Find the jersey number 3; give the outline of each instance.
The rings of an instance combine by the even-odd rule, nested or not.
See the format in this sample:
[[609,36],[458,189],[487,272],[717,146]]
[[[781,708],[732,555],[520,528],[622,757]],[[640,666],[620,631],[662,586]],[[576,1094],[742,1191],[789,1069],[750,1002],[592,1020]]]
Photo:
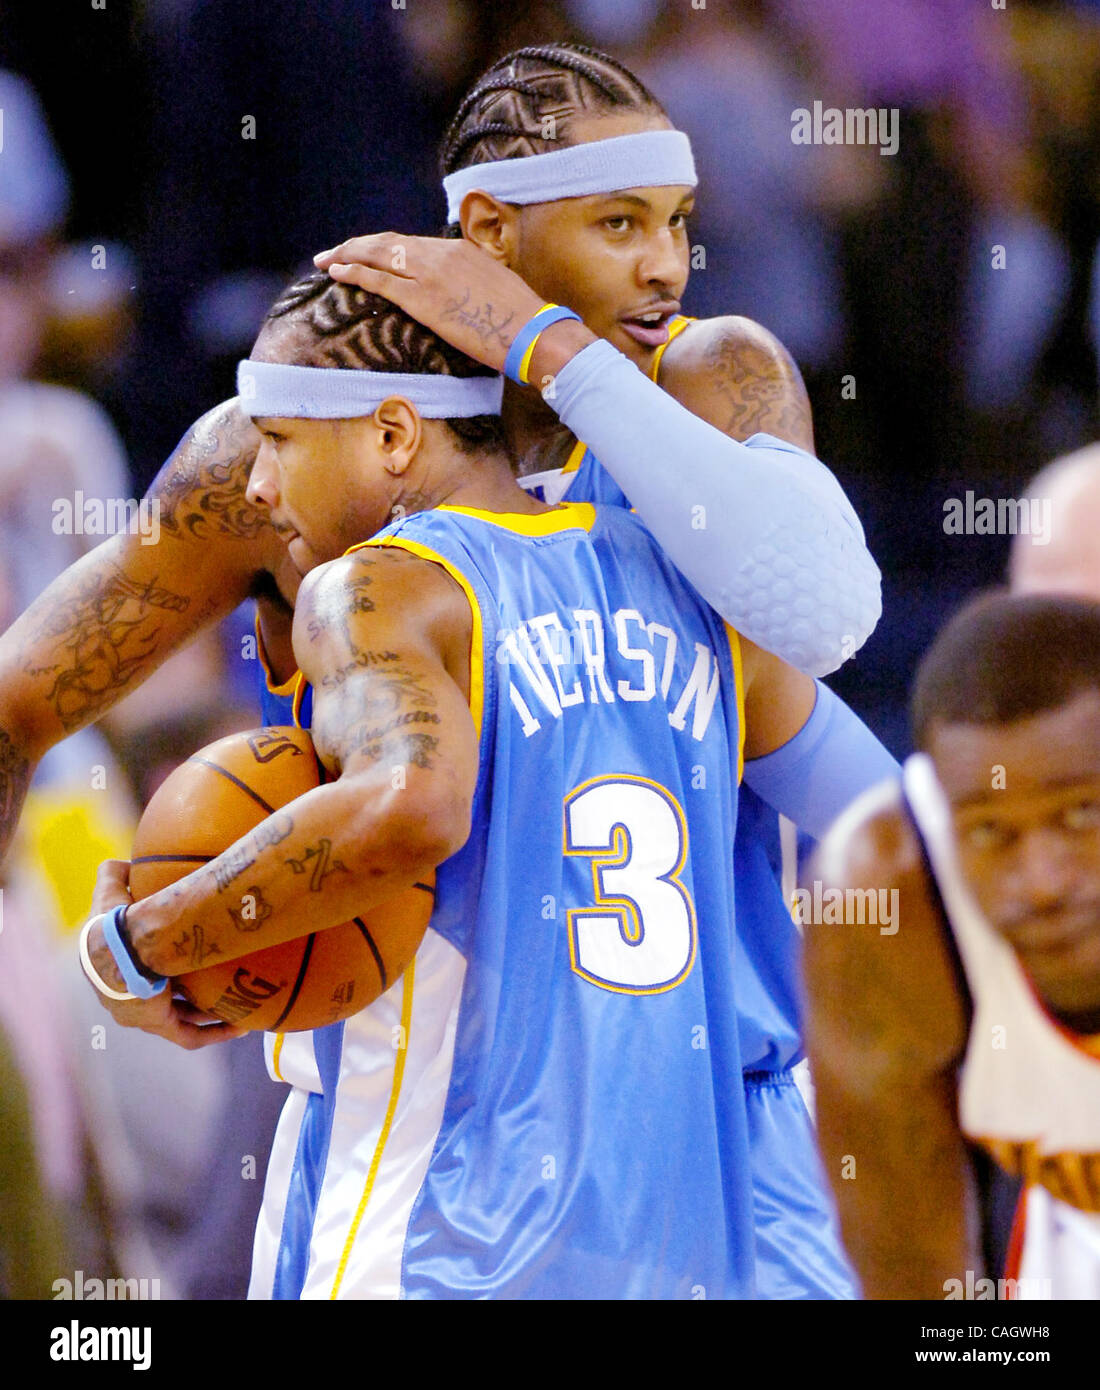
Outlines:
[[684,812],[670,792],[655,782],[628,775],[595,778],[578,786],[564,800],[564,855],[586,858],[591,861],[594,906],[567,909],[571,969],[592,983],[610,991],[635,994],[659,993],[674,989],[689,975],[696,955],[697,925],[693,899],[677,878],[687,860],[688,836]]

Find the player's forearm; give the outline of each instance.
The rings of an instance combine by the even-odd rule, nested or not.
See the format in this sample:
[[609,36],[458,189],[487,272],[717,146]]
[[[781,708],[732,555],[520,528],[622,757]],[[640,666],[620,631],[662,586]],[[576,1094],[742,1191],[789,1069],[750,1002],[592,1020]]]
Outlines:
[[[177,975],[333,926],[369,911],[428,873],[459,847],[469,829],[460,812],[436,787],[426,785],[433,774],[409,767],[404,786],[394,788],[388,766],[384,778],[343,778],[294,800],[205,866],[129,909],[127,924],[138,960],[157,974]],[[93,948],[93,958],[109,983],[112,969],[109,957]]]
[[[598,341],[581,348],[553,373],[553,393],[546,398],[575,435],[584,440],[622,488],[667,554],[723,618],[759,645],[809,674],[820,675],[837,668],[863,644],[881,615],[880,573],[867,549],[859,520],[832,473],[812,455],[780,440],[760,436],[755,444],[741,444],[695,415],[647,379],[608,343]],[[554,357],[535,355],[531,379],[541,381]],[[579,326],[566,324],[562,336]]]
[[37,759],[33,754],[28,737],[18,718],[5,709],[0,702],[0,866],[9,847],[17,825]]
[[165,658],[244,599],[262,568],[261,551],[274,532],[245,499],[254,433],[232,401],[205,416],[188,431],[149,491],[150,514],[157,524],[140,535],[122,531],[68,568],[17,618],[0,641],[0,690],[40,755],[64,736],[90,723],[151,674]]
[[952,1279],[964,1279],[967,1268],[982,1274],[972,1171],[954,1115],[954,1086],[946,1079],[934,1086],[916,1087],[897,1075],[879,1077],[872,1094],[855,1098],[849,1086],[850,1076],[834,1086],[826,1065],[817,1065],[815,1076],[820,1141],[827,1171],[837,1201],[845,1247],[859,1274],[865,1299],[944,1300]]

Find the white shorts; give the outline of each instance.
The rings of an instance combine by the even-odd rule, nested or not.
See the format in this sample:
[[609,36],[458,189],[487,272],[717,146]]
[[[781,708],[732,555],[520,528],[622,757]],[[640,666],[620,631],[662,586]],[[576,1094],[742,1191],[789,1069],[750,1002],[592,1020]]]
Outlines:
[[401,1269],[408,1221],[432,1157],[449,1091],[465,961],[445,940],[429,929],[412,966],[389,990],[360,1014],[315,1034],[286,1035],[275,1058],[275,1037],[265,1039],[271,1075],[292,1085],[271,1150],[254,1247],[249,1299],[290,1298],[393,1299],[401,1297]]

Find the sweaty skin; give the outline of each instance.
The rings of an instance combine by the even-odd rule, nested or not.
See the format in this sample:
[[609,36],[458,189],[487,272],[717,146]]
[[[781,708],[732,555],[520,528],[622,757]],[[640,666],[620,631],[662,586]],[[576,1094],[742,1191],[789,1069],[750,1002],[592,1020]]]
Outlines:
[[822,844],[808,874],[826,889],[898,889],[898,932],[884,936],[876,923],[808,924],[805,929],[804,977],[808,999],[806,1034],[817,1099],[819,1143],[838,1207],[845,1244],[869,1299],[944,1299],[945,1281],[982,1273],[974,1180],[966,1145],[958,1127],[955,1073],[965,1051],[968,1023],[965,1004],[916,836],[901,803],[900,784],[890,783],[866,792]]

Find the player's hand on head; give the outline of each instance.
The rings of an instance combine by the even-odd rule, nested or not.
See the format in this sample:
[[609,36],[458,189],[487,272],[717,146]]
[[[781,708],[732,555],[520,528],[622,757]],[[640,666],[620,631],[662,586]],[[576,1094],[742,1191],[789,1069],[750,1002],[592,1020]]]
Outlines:
[[543,306],[544,301],[520,276],[482,250],[466,240],[409,236],[389,232],[352,238],[315,257],[315,264],[340,282],[355,285],[386,298],[464,353],[495,370],[502,370],[509,346],[521,327]]

